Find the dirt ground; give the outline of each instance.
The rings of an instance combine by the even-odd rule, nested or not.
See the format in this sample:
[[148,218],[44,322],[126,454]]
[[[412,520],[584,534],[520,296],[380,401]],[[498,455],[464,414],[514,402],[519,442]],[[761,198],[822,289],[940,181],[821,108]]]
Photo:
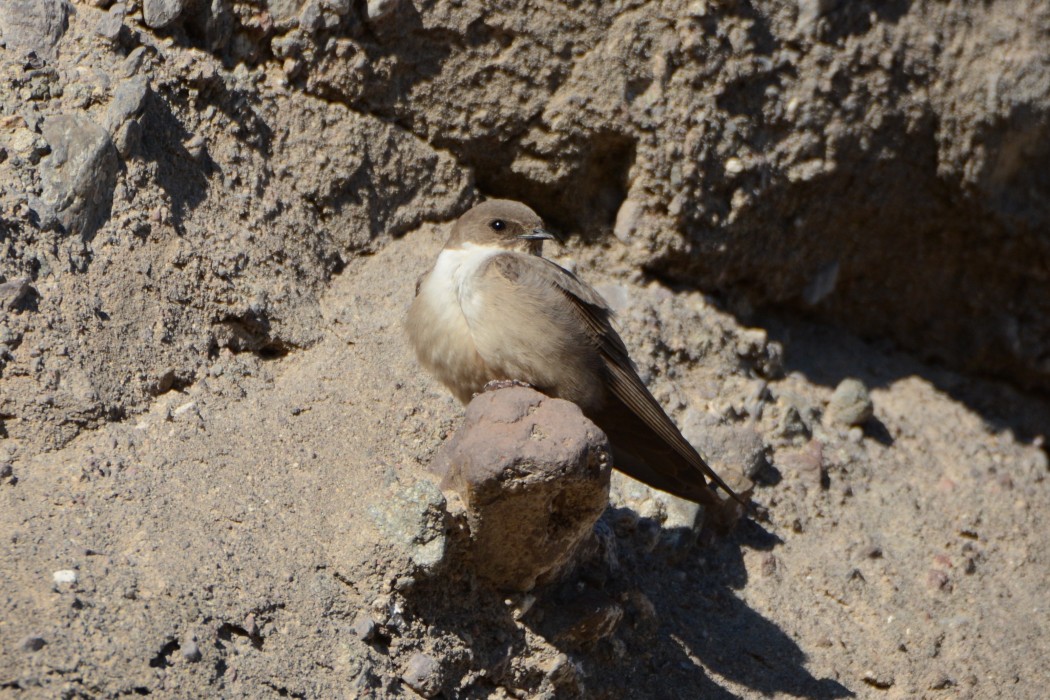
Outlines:
[[[1050,473],[1047,459],[1050,187],[1044,165],[1050,132],[1050,16],[1042,3],[884,3],[512,3],[135,1],[127,3],[14,0],[0,8],[0,697],[591,697],[1042,698],[1047,687]],[[619,478],[591,545],[565,580],[526,594],[502,594],[477,581],[464,561],[465,542],[427,468],[464,410],[415,364],[401,327],[418,276],[429,268],[456,216],[482,197],[510,195],[530,203],[567,237],[547,254],[596,286],[616,310],[623,337],[653,393],[723,475],[752,478],[770,517],[716,538],[673,502]]]

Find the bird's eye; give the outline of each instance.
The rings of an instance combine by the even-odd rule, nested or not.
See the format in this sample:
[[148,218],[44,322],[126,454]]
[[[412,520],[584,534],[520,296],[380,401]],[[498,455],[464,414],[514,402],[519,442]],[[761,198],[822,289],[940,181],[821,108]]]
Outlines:
[[497,219],[490,222],[489,227],[495,231],[502,231],[506,228],[507,224],[503,220]]

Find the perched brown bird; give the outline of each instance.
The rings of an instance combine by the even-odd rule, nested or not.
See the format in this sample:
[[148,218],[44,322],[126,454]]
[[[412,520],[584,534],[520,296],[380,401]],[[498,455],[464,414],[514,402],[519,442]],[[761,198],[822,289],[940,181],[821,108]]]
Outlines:
[[621,338],[612,326],[610,308],[596,291],[568,271],[541,256],[543,241],[553,238],[538,215],[522,203],[506,200],[489,200],[470,209],[456,223],[431,272],[421,279],[407,319],[408,336],[422,365],[438,379],[464,404],[493,381],[521,381],[548,395],[577,403],[584,414],[606,433],[612,447],[614,467],[651,486],[704,505],[716,525],[731,526],[743,509],[718,497],[708,478],[742,506],[747,502],[729,488],[682,435],[640,379]]

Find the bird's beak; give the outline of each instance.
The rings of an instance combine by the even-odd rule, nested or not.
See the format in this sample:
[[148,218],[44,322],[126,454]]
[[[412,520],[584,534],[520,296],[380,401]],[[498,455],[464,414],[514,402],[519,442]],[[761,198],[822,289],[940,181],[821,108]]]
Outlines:
[[551,233],[542,228],[534,228],[531,232],[523,234],[517,236],[518,239],[532,241],[555,240],[555,236]]

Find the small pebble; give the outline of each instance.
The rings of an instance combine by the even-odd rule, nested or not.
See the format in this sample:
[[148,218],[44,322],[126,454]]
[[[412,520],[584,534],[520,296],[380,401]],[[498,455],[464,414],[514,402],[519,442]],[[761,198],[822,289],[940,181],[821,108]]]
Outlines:
[[178,406],[171,412],[173,416],[181,416],[186,413],[196,408],[196,401],[191,401]]
[[351,629],[352,633],[362,641],[369,642],[375,638],[377,629],[377,625],[374,619],[368,615],[359,614],[356,619]]
[[442,677],[440,665],[434,657],[426,653],[418,652],[410,658],[401,679],[412,689],[424,697],[433,697],[440,691],[442,683]]
[[30,652],[34,652],[38,651],[44,647],[46,643],[46,640],[40,636],[30,635],[23,639],[20,646],[25,651]]
[[60,570],[53,572],[53,580],[56,585],[69,584],[73,584],[77,582],[77,575],[75,571],[66,569],[68,570]]
[[400,3],[399,0],[369,0],[366,4],[366,15],[369,21],[378,21],[392,14],[398,7]]
[[181,645],[180,650],[183,657],[189,662],[194,663],[200,661],[202,657],[202,653],[197,643],[193,640],[190,640]]
[[873,404],[867,389],[863,383],[856,379],[848,378],[838,384],[828,404],[828,418],[834,423],[844,427],[859,426],[871,419],[873,415]]

